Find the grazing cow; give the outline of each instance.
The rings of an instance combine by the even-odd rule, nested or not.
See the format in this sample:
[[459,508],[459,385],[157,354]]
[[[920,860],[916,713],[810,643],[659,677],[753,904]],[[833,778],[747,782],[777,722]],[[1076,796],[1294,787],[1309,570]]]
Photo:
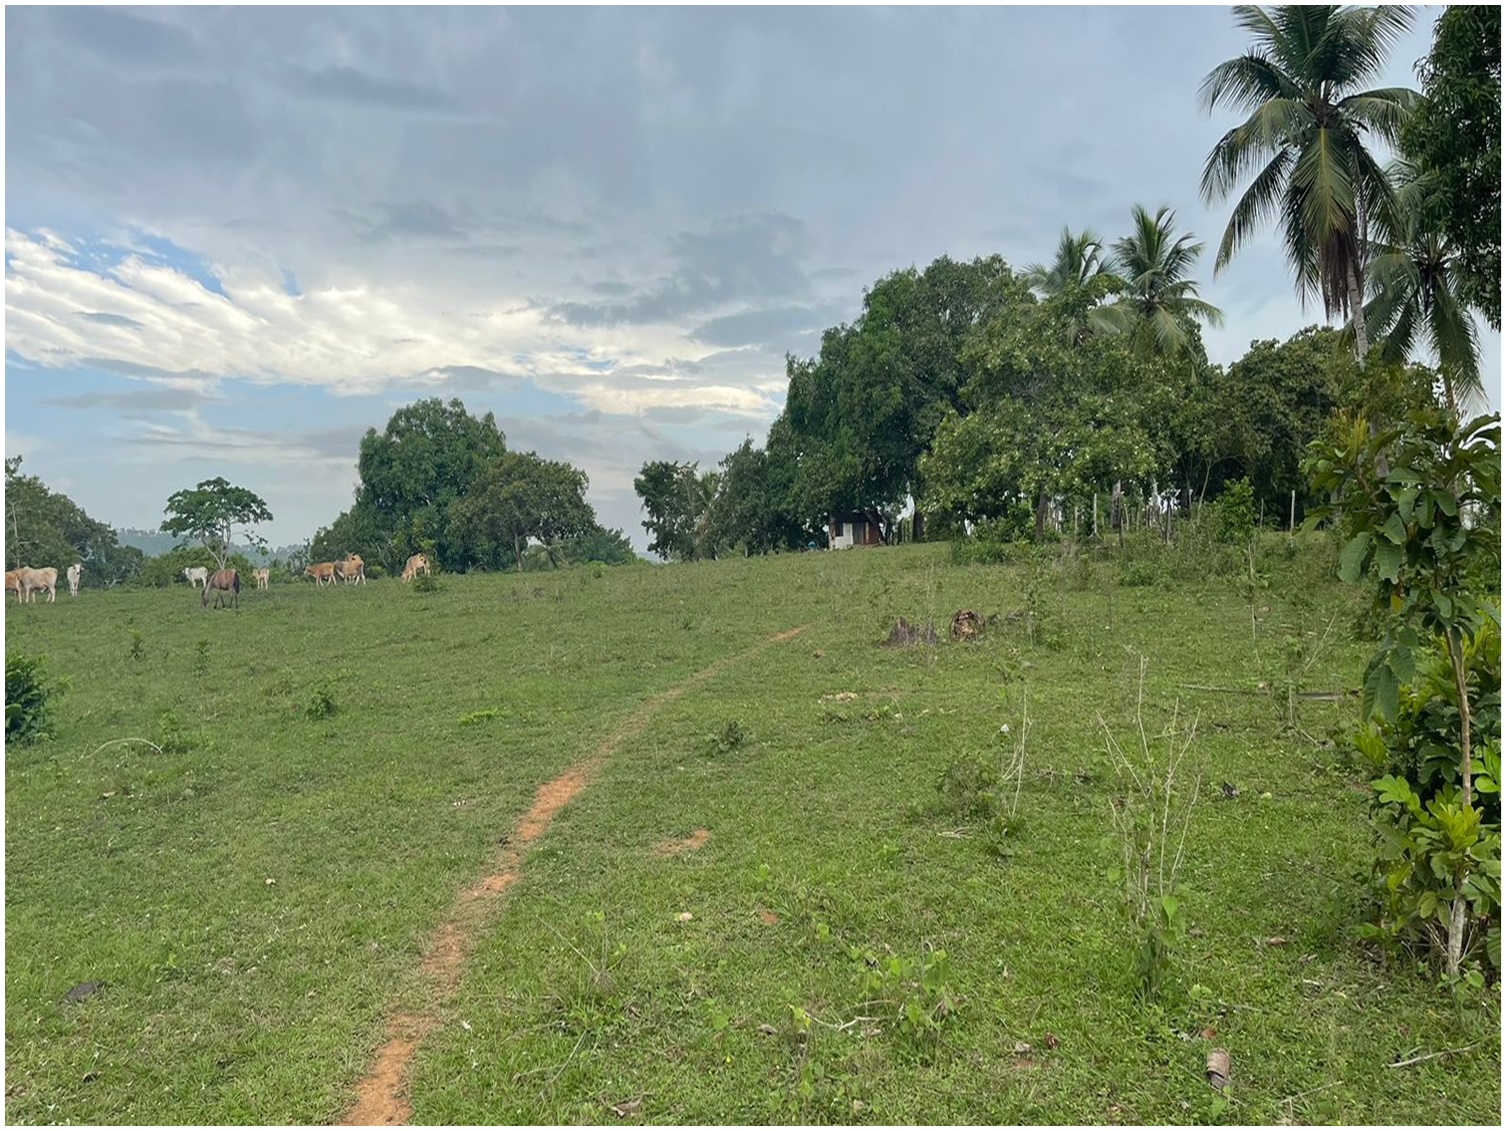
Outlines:
[[182,570],[183,574],[191,586],[198,587],[206,585],[209,577],[209,570],[205,567],[189,567]]
[[238,597],[240,586],[238,571],[233,569],[218,570],[209,577],[201,596],[201,607],[208,608],[208,592],[216,591],[216,608],[221,608],[225,593],[231,593],[233,606],[238,608]]
[[402,581],[406,582],[411,580],[420,572],[430,575],[430,566],[426,554],[418,553],[413,555],[408,559],[401,576]]
[[82,563],[76,563],[69,567],[66,572],[71,596],[75,598],[78,596],[81,575],[83,571]]
[[18,603],[21,599],[20,569],[6,571],[5,576],[5,586],[7,594],[13,590],[16,592]]
[[253,577],[256,583],[257,589],[267,589],[269,586],[270,568],[259,568],[253,570]]
[[39,569],[22,567],[19,571],[19,579],[22,592],[28,602],[32,601],[34,592],[39,589],[47,591],[49,602],[55,602],[55,588],[58,572],[55,567],[46,567]]
[[310,565],[305,570],[305,575],[314,579],[317,587],[323,587],[325,582],[334,583],[335,577],[335,568],[334,563],[327,562]]
[[350,553],[344,561],[333,563],[335,575],[348,583],[352,582],[365,584],[364,561],[360,556]]

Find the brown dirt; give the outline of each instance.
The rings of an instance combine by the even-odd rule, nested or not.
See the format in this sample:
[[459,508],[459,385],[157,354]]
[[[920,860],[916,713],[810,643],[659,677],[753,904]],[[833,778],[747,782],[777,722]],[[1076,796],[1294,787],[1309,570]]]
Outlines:
[[777,925],[779,918],[777,914],[765,908],[761,907],[757,909],[757,913],[761,921],[767,926]]
[[[436,992],[428,1014],[396,1014],[388,1019],[386,1040],[379,1049],[370,1071],[356,1086],[356,1101],[340,1121],[342,1125],[391,1126],[405,1124],[413,1109],[407,1091],[409,1065],[421,1039],[439,1023],[434,1011],[458,985],[474,940],[519,874],[524,849],[545,832],[556,814],[586,786],[617,746],[643,731],[657,709],[709,681],[731,666],[804,632],[805,625],[774,634],[741,653],[717,661],[680,684],[649,698],[583,761],[539,788],[532,806],[521,817],[488,873],[458,895],[451,909],[432,934],[420,969]],[[678,847],[679,852],[701,847],[710,833],[700,828]]]
[[696,851],[706,843],[710,836],[709,831],[704,828],[698,828],[689,836],[683,839],[671,839],[660,843],[655,850],[656,854],[663,857],[676,856],[689,852]]

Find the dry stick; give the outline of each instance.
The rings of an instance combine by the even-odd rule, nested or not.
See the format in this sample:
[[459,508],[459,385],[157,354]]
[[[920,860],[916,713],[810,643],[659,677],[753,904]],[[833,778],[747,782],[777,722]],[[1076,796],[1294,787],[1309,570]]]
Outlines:
[[108,741],[91,752],[90,757],[111,746],[124,743],[140,743],[149,746],[159,754],[163,753],[161,747],[151,741],[141,738],[127,737],[114,740]]
[[1469,1045],[1458,1048],[1444,1050],[1388,1064],[1388,1068],[1401,1068],[1406,1067],[1437,1058],[1469,1051],[1475,1048],[1481,1042],[1476,1042]]

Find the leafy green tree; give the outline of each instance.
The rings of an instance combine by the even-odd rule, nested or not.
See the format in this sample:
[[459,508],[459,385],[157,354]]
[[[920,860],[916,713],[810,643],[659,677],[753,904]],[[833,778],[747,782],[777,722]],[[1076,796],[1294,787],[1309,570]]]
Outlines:
[[751,438],[723,459],[716,494],[711,502],[706,524],[708,544],[713,548],[740,549],[746,554],[763,554],[776,550],[802,546],[809,538],[809,532],[797,519],[790,504],[789,477],[781,476],[777,454],[754,447]]
[[1422,177],[1408,162],[1398,162],[1392,167],[1401,207],[1401,225],[1394,240],[1379,241],[1367,270],[1373,296],[1364,311],[1370,332],[1381,337],[1385,361],[1405,362],[1422,338],[1437,359],[1448,409],[1458,415],[1461,404],[1482,408],[1486,397],[1479,365],[1479,345],[1473,321],[1462,300],[1464,270],[1462,257],[1438,222],[1439,212],[1429,205],[1432,176]]
[[1397,227],[1397,206],[1390,183],[1369,146],[1372,140],[1394,145],[1419,96],[1406,88],[1361,89],[1383,68],[1387,50],[1410,24],[1411,12],[1403,7],[1237,6],[1234,19],[1255,41],[1248,53],[1220,64],[1205,77],[1199,93],[1208,112],[1223,104],[1250,116],[1219,139],[1205,164],[1200,187],[1206,203],[1226,199],[1251,172],[1255,173],[1236,205],[1217,252],[1215,272],[1226,266],[1237,249],[1267,220],[1277,220],[1300,300],[1320,295],[1327,317],[1341,311],[1352,320],[1362,366],[1369,349],[1363,313],[1364,271],[1372,225],[1389,232]]
[[1132,232],[1113,243],[1110,270],[1124,282],[1119,297],[1104,310],[1115,326],[1129,333],[1139,347],[1161,357],[1176,358],[1190,355],[1198,344],[1191,328],[1199,320],[1213,326],[1222,326],[1222,311],[1198,297],[1198,283],[1189,277],[1204,247],[1189,233],[1173,238],[1175,212],[1163,206],[1153,218],[1142,205],[1132,207]]
[[712,473],[700,474],[696,463],[681,463],[660,460],[647,462],[634,482],[634,487],[649,518],[641,524],[652,537],[648,549],[665,560],[691,561],[703,556],[703,537],[709,508],[715,495],[716,476]]
[[91,586],[107,586],[131,579],[143,556],[130,548],[120,546],[112,528],[91,518],[67,496],[50,490],[38,477],[20,474],[21,455],[5,459],[5,499],[3,519],[6,533],[6,567],[53,565],[61,572],[76,561],[84,565],[83,584]]
[[358,554],[367,562],[377,564],[389,574],[397,572],[407,557],[398,552],[392,531],[384,523],[372,504],[363,500],[338,516],[330,526],[318,529],[309,546],[310,561],[321,562],[342,559],[349,554]]
[[632,563],[638,559],[630,541],[620,529],[608,530],[596,524],[581,535],[565,540],[562,547],[565,560],[571,565],[595,562],[600,562],[607,565],[620,565]]
[[[490,411],[480,418],[469,415],[460,399],[429,398],[396,410],[381,433],[370,428],[361,441],[358,459],[360,481],[354,511],[369,510],[378,541],[389,539],[391,550],[378,555],[388,569],[431,542],[446,568],[463,570],[469,563],[463,547],[448,540],[447,514],[451,503],[466,494],[477,477],[507,451],[505,439]],[[364,514],[353,517],[357,529],[364,532],[368,524]]]
[[1419,64],[1423,99],[1401,134],[1401,151],[1433,180],[1429,227],[1458,254],[1457,279],[1459,299],[1483,311],[1493,327],[1500,330],[1501,236],[1501,54],[1502,34],[1500,5],[1450,5],[1434,24],[1434,42],[1429,56]]
[[[249,489],[230,484],[223,476],[199,482],[195,488],[181,490],[168,497],[164,513],[166,517],[160,528],[184,541],[194,541],[209,551],[219,569],[226,568],[235,528],[272,520],[273,516],[262,499]],[[242,530],[243,545],[265,547],[265,540],[253,531]]]
[[597,526],[594,511],[584,497],[588,482],[585,473],[565,462],[544,460],[532,452],[508,452],[493,461],[473,481],[468,491],[450,504],[447,537],[473,563],[499,569],[510,554],[520,572],[524,567],[524,552],[531,538],[548,545],[586,534]]
[[962,264],[942,256],[921,273],[912,268],[885,276],[866,293],[862,313],[854,324],[826,330],[817,359],[787,359],[788,390],[784,417],[796,472],[791,502],[803,524],[822,524],[833,511],[892,512],[919,491],[918,464],[944,414],[962,409],[961,390],[970,375],[962,356],[982,326],[1007,310],[1035,304],[1026,279],[1015,276],[1001,258],[995,256]]

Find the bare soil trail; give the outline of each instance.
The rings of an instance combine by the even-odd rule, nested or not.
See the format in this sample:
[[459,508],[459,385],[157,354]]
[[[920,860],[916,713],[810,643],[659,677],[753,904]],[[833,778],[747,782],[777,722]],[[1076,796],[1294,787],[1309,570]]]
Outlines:
[[392,1014],[386,1025],[387,1036],[366,1076],[357,1085],[357,1100],[340,1121],[342,1125],[385,1126],[405,1124],[413,1111],[407,1088],[409,1066],[420,1042],[438,1023],[438,1010],[459,985],[466,960],[477,936],[500,907],[503,895],[517,878],[527,847],[546,831],[556,814],[589,784],[609,756],[622,743],[642,732],[658,709],[719,676],[723,671],[803,632],[807,626],[799,626],[765,638],[748,649],[715,662],[683,682],[648,699],[582,761],[538,789],[532,806],[522,815],[485,875],[460,893],[431,936],[420,970],[433,991],[427,1012]]

